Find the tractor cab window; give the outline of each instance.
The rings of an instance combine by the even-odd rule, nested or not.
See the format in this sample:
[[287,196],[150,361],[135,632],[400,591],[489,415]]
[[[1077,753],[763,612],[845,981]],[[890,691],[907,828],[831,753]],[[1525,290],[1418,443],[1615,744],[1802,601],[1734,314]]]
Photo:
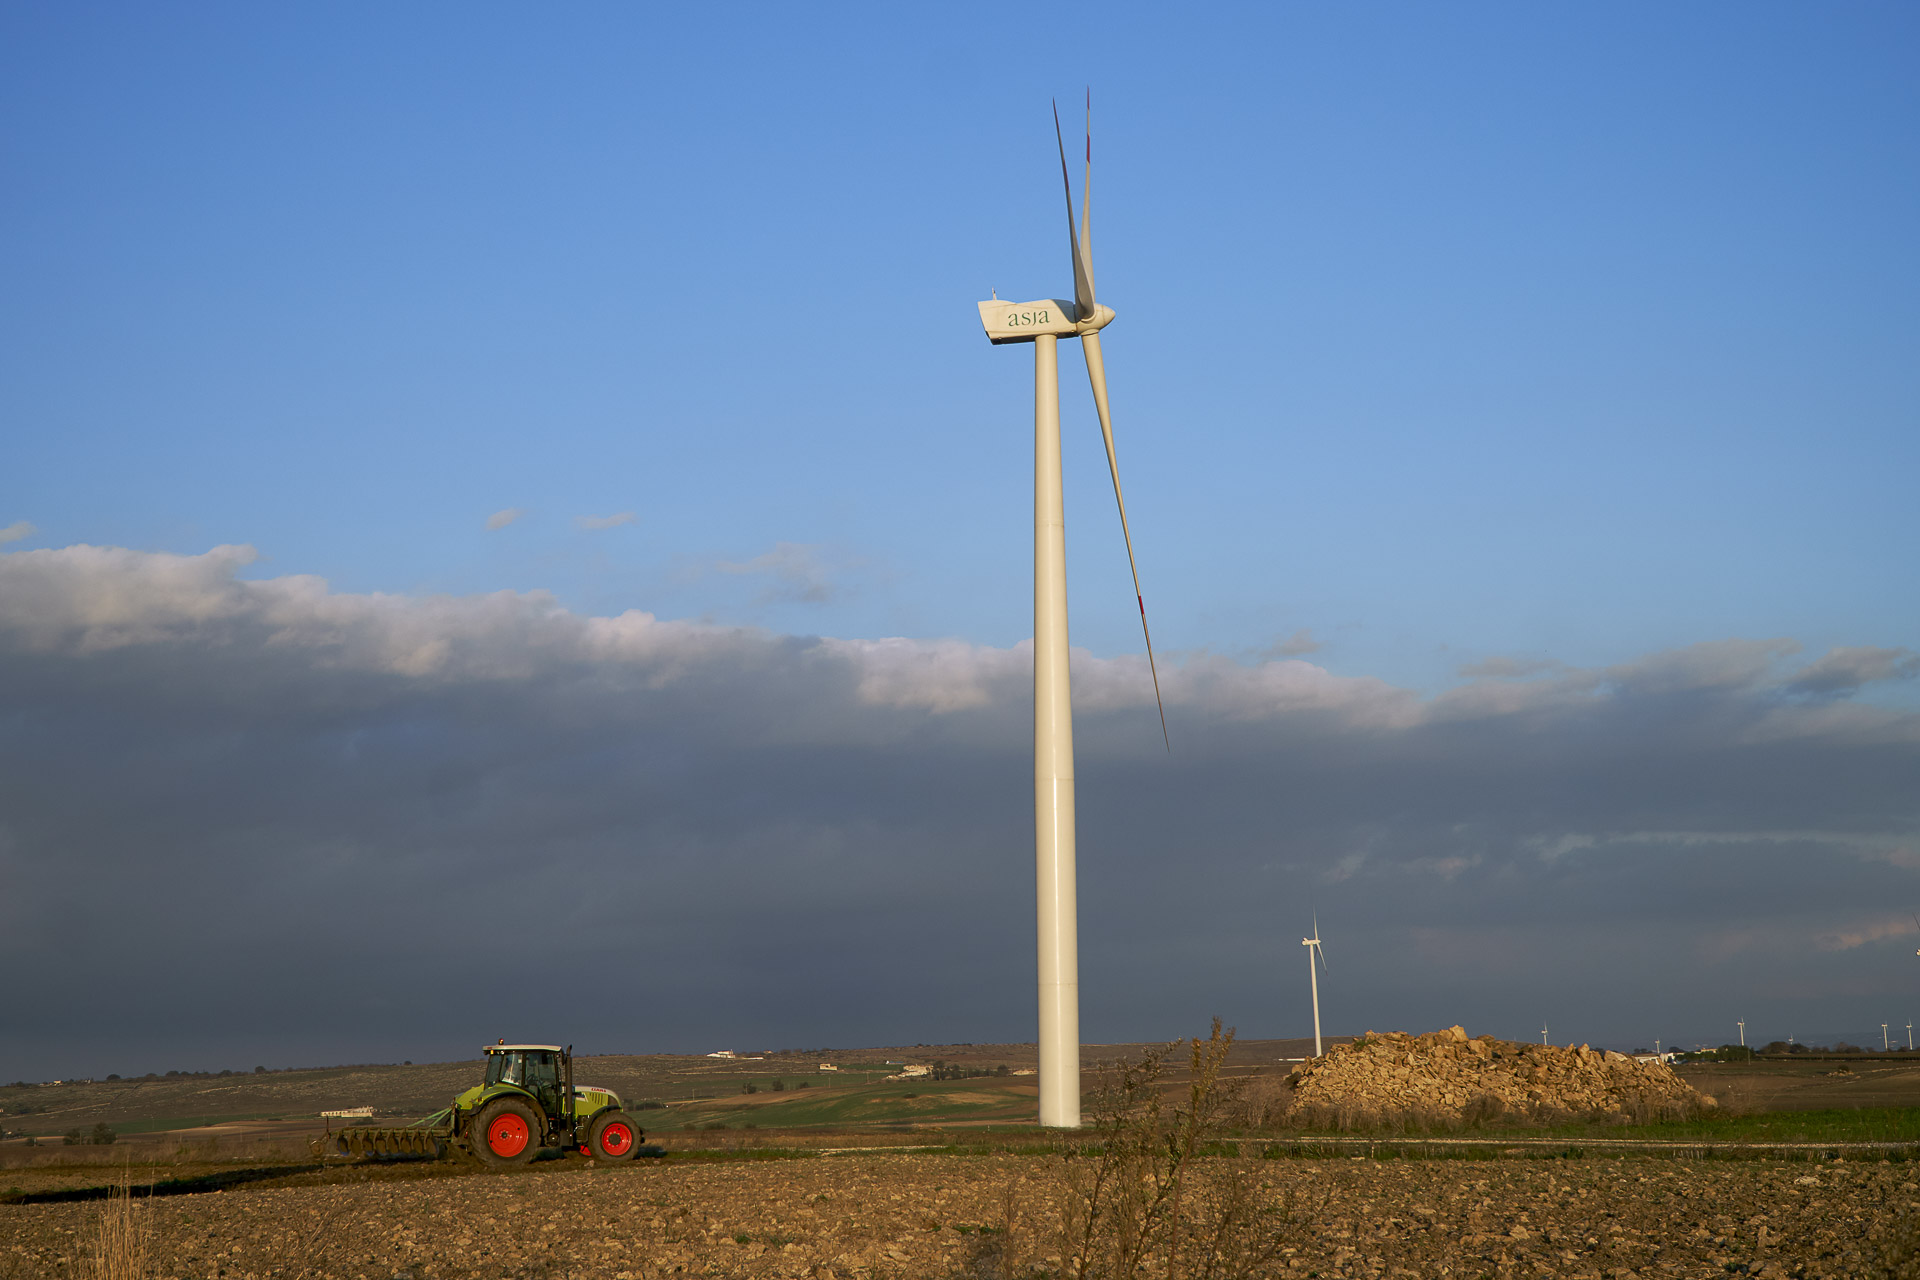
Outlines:
[[532,1094],[551,1115],[563,1114],[558,1056],[550,1051],[508,1051],[487,1054],[485,1085],[504,1084],[521,1088]]
[[559,1070],[555,1054],[545,1052],[526,1054],[526,1076],[522,1085],[533,1093],[552,1114],[557,1114],[561,1111]]
[[527,1073],[526,1054],[510,1053],[488,1053],[484,1083],[489,1086],[502,1083],[526,1087]]

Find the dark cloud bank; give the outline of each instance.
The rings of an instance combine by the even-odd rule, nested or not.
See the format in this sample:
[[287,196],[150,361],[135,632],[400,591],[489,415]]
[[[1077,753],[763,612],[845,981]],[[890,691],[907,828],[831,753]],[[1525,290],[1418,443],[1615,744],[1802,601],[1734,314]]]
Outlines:
[[[314,578],[241,581],[245,547],[189,558],[78,546],[0,555],[0,1039],[0,1077],[465,1056],[495,1036],[569,1039],[589,1052],[1030,1039],[1033,993],[1028,653],[950,642],[817,640],[629,615],[585,619],[536,594],[446,598],[339,595]],[[1531,662],[1432,699],[1283,657],[1250,665],[1196,655],[1163,676],[1175,754],[1163,752],[1143,663],[1077,656],[1084,1019],[1088,1041],[1173,1037],[1220,1013],[1250,1035],[1304,1034],[1308,1027],[1299,936],[1317,906],[1333,966],[1323,993],[1332,1029],[1470,1027],[1613,1044],[1731,1039],[1739,1016],[1761,1037],[1855,1035],[1920,1014],[1912,907],[1920,898],[1920,718],[1856,698],[1863,686],[1913,675],[1911,653],[1861,647],[1808,658],[1789,643],[1724,640],[1590,672]]]

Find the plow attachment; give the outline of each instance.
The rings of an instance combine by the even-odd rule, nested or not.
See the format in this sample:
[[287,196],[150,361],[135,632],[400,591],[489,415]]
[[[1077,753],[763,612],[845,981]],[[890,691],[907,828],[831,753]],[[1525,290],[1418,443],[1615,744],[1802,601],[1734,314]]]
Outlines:
[[450,1130],[414,1127],[398,1128],[382,1128],[355,1126],[332,1131],[309,1139],[309,1148],[315,1156],[342,1156],[347,1157],[401,1155],[420,1155],[436,1158],[445,1158],[454,1139]]

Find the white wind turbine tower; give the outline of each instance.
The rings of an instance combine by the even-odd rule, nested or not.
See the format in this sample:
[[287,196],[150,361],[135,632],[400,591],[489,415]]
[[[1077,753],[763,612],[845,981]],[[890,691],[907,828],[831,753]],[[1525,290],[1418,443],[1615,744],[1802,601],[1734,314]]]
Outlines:
[[1313,1016],[1315,1049],[1315,1059],[1323,1055],[1320,1011],[1318,995],[1316,956],[1320,967],[1325,967],[1324,952],[1318,933],[1316,913],[1314,917],[1314,927],[1312,937],[1302,939],[1302,945],[1308,949]]
[[992,344],[1031,343],[1035,346],[1034,773],[1038,946],[1040,1124],[1051,1127],[1079,1127],[1080,1109],[1074,778],[1066,588],[1057,347],[1060,337],[1080,338],[1102,431],[1139,608],[1158,706],[1160,695],[1118,475],[1099,331],[1112,321],[1115,312],[1095,301],[1090,244],[1090,96],[1087,162],[1079,227],[1075,230],[1069,178],[1056,109],[1055,120],[1067,205],[1075,300],[1045,299],[1020,304],[995,300],[978,303],[980,319]]

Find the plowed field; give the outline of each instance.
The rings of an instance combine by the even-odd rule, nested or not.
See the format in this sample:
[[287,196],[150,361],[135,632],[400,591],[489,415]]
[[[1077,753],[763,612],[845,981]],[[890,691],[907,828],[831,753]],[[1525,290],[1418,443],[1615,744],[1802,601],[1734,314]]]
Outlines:
[[[377,1278],[542,1277],[624,1280],[661,1276],[834,1277],[1032,1276],[1061,1268],[1050,1248],[1060,1182],[1051,1156],[852,1154],[757,1161],[649,1161],[602,1169],[558,1162],[507,1175],[400,1177],[333,1185],[237,1187],[223,1192],[135,1201],[134,1216],[151,1227],[155,1276],[188,1278],[325,1277]],[[1723,1276],[1729,1273],[1855,1277],[1869,1274],[1876,1237],[1920,1198],[1907,1163],[1586,1158],[1578,1160],[1244,1160],[1269,1204],[1292,1204],[1277,1256],[1257,1273],[1284,1276]],[[0,1206],[0,1277],[80,1276],[107,1205],[97,1202]]]

